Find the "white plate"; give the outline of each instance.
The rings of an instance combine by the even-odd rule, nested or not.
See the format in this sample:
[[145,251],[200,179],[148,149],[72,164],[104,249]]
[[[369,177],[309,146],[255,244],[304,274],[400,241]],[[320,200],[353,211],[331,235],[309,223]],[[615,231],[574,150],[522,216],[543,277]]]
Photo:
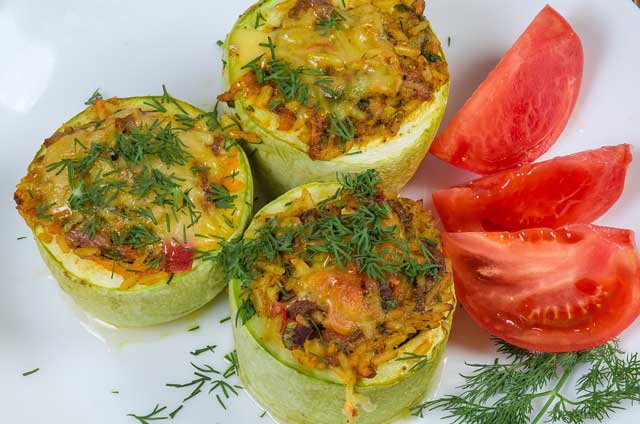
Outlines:
[[[163,82],[175,96],[209,109],[220,89],[220,52],[214,41],[223,39],[238,15],[250,5],[251,0],[124,1],[0,1],[0,198],[4,199],[0,211],[3,279],[0,309],[0,421],[8,423],[135,423],[126,413],[147,413],[158,403],[174,409],[186,393],[164,386],[167,382],[185,382],[191,375],[189,350],[208,344],[217,344],[216,354],[210,356],[212,365],[224,367],[223,355],[232,350],[229,322],[220,325],[219,320],[228,314],[224,295],[193,316],[176,323],[154,329],[120,332],[98,327],[72,307],[55,284],[38,255],[32,238],[15,240],[30,233],[14,209],[11,194],[41,142],[63,122],[83,108],[83,102],[98,86],[106,96],[157,95]],[[570,21],[582,39],[585,50],[585,75],[578,105],[565,132],[545,158],[609,144],[630,143],[640,147],[640,11],[631,1],[553,0],[552,5]],[[427,13],[444,45],[453,79],[448,117],[456,110],[546,2],[542,1],[494,1],[429,0]],[[493,359],[495,353],[487,335],[470,322],[463,310],[458,310],[437,394],[450,393],[460,381],[465,361],[480,362]],[[223,410],[215,398],[204,393],[188,402],[173,421],[177,423],[269,423],[269,417],[244,394],[226,402],[228,410]],[[631,163],[624,195],[598,223],[640,230],[640,160]],[[406,192],[415,197],[430,199],[431,190],[464,181],[471,176],[429,157]],[[627,351],[640,351],[640,322],[636,322],[621,338]],[[637,423],[640,407],[616,413],[611,423]],[[39,367],[40,372],[24,378],[20,373]],[[199,331],[185,331],[198,323]]]

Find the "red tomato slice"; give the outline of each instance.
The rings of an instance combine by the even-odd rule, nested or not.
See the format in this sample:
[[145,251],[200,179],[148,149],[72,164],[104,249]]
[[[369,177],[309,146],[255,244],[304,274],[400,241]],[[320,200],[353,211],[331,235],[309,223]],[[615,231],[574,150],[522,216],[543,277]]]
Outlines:
[[630,145],[625,144],[578,153],[516,168],[471,181],[463,185],[433,192],[432,197],[436,208],[446,230],[451,232],[464,231],[516,231],[521,229],[545,227],[554,228],[573,223],[590,223],[607,211],[619,197],[623,190],[627,168],[632,158]]
[[580,39],[565,19],[549,6],[545,7],[457,113],[431,147],[431,152],[438,157],[456,166],[481,174],[488,174],[531,162],[549,149],[563,130],[575,105],[581,84],[583,65],[583,52]]
[[164,242],[163,250],[165,255],[165,271],[171,273],[190,270],[192,267],[194,254],[187,245],[178,243],[172,240]]
[[632,231],[582,224],[578,224],[556,229],[530,229],[517,232],[471,233],[449,233],[444,235],[445,252],[452,262],[456,292],[466,311],[482,328],[514,345],[530,350],[554,352],[572,351],[592,348],[613,339],[632,323],[640,313],[640,264]]

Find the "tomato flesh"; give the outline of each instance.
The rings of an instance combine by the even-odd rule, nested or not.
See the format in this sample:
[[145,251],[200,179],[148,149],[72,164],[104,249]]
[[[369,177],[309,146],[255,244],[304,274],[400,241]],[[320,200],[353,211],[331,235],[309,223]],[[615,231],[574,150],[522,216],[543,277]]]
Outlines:
[[565,19],[548,5],[538,15],[453,118],[431,147],[431,152],[439,158],[459,167],[481,174],[488,174],[531,162],[549,149],[563,131],[576,103],[582,79],[583,65],[583,51],[580,39]]
[[170,273],[185,271],[192,269],[193,261],[193,253],[186,244],[177,243],[173,239],[164,243],[163,250],[165,257],[165,271]]
[[535,351],[560,352],[590,349],[616,337],[640,315],[640,264],[632,231],[582,224],[575,224],[554,230],[546,228],[529,229],[516,232],[484,232],[448,233],[443,236],[445,251],[452,263],[456,292],[466,311],[482,328],[516,346]]
[[436,208],[446,230],[451,232],[464,231],[514,231],[527,228],[547,227],[554,228],[575,223],[591,223],[609,209],[619,197],[623,190],[627,169],[632,157],[630,145],[624,144],[582,152],[516,168],[471,181],[463,185],[433,192],[432,197]]

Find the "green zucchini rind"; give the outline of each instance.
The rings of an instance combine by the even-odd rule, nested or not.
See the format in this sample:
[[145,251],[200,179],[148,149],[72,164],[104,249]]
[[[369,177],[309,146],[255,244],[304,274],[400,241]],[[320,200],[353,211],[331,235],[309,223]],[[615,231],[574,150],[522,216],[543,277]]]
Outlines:
[[[328,369],[313,369],[305,367],[295,360],[290,351],[264,339],[265,319],[255,315],[243,325],[238,319],[233,327],[234,340],[240,366],[239,374],[245,389],[280,422],[301,424],[334,423],[343,423],[347,420],[343,412],[346,386],[338,376]],[[398,348],[397,359],[413,352],[427,357],[422,366],[413,366],[416,361],[392,360],[380,365],[374,378],[359,380],[355,388],[355,396],[358,402],[359,414],[353,423],[385,423],[406,414],[411,406],[423,398],[430,388],[441,360],[450,331],[453,316],[451,312],[438,327],[420,333]],[[259,226],[259,220],[285,210],[292,201],[299,198],[304,190],[308,190],[316,203],[332,195],[340,186],[336,183],[312,183],[291,190],[274,200],[259,211],[245,233],[245,238],[251,238]],[[232,316],[236,316],[241,305],[241,284],[238,279],[230,280],[229,299]],[[447,261],[447,278],[440,293],[450,293],[450,305],[455,306],[455,298],[449,265]]]
[[[248,98],[241,95],[235,97],[232,105],[245,130],[254,133],[263,141],[259,144],[250,143],[246,145],[255,175],[264,182],[270,194],[274,196],[305,183],[335,181],[337,174],[364,172],[367,168],[377,170],[387,192],[397,192],[412,178],[428,151],[437,132],[446,107],[449,91],[449,80],[439,87],[430,100],[424,102],[404,119],[397,134],[386,139],[380,138],[371,139],[363,145],[356,145],[339,156],[326,160],[314,160],[310,158],[308,145],[292,132],[279,130],[273,122],[265,123],[265,115],[254,113],[257,108]],[[265,16],[285,0],[262,0],[251,7],[239,18],[225,42],[225,71],[227,83],[231,86],[246,70],[246,57],[241,50],[248,42],[241,39],[244,30],[253,43],[267,42],[267,35],[259,36],[261,30],[267,27],[269,18],[261,25],[261,16]],[[438,49],[433,56],[445,63],[444,54],[438,42]],[[335,0],[336,8],[340,2]]]
[[[191,270],[170,273],[164,280],[148,285],[138,285],[124,290],[118,287],[108,287],[92,282],[92,269],[81,268],[82,272],[75,273],[68,269],[67,263],[77,259],[73,253],[62,252],[56,241],[46,236],[46,231],[42,225],[27,220],[34,234],[35,240],[44,261],[60,286],[80,307],[95,317],[112,325],[129,327],[148,326],[171,321],[191,313],[207,303],[228,286],[221,266],[215,261],[195,259]],[[159,96],[150,96],[104,100],[116,102],[120,110],[129,109],[137,109],[148,111],[158,104],[169,114],[186,114],[191,117],[203,116],[203,111],[184,102],[171,98],[170,102]],[[241,235],[251,215],[253,196],[253,185],[249,163],[242,149],[237,149],[240,173],[236,177],[244,183],[242,191],[238,193],[237,210],[239,216],[236,226],[227,239],[231,239]],[[64,124],[56,133],[64,132],[66,128],[79,127],[96,122],[94,105],[86,109]],[[46,142],[36,155],[34,161],[46,154],[47,149]],[[214,257],[216,251],[208,253]]]

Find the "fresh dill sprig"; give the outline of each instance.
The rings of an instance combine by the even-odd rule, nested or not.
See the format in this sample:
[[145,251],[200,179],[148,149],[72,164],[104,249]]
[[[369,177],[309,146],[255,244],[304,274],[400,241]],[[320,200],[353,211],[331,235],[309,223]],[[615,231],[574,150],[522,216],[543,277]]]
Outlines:
[[[447,414],[446,418],[457,424],[537,424],[542,422],[576,424],[582,424],[592,420],[601,422],[622,408],[625,401],[640,402],[640,359],[637,354],[626,355],[620,350],[616,341],[585,351],[562,353],[537,353],[518,348],[498,339],[494,339],[499,352],[507,358],[502,363],[497,359],[491,364],[467,364],[474,369],[469,375],[462,375],[465,381],[460,387],[461,393],[415,405],[412,409],[412,415],[422,417],[426,410],[444,410]],[[568,394],[567,385],[574,373],[583,367],[589,368],[577,380],[573,397]],[[541,407],[537,408],[537,403],[542,401]]]

